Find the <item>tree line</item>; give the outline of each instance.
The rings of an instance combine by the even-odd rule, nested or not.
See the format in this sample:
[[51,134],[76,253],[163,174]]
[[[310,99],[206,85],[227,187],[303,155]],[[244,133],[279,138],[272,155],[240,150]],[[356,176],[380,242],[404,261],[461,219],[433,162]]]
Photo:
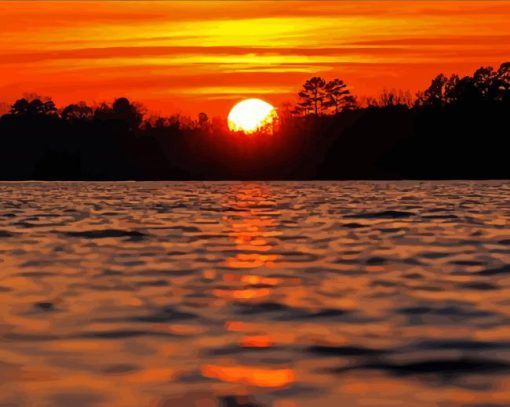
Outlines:
[[50,98],[27,96],[16,101],[0,119],[0,179],[316,179],[405,178],[510,178],[510,172],[505,164],[510,130],[510,63],[504,63],[499,68],[483,67],[465,77],[438,75],[432,80],[429,87],[415,95],[399,90],[384,90],[379,97],[359,101],[342,79],[328,80],[315,76],[306,81],[297,94],[297,103],[283,105],[279,111],[280,124],[273,134],[261,133],[255,136],[229,132],[224,119],[211,119],[203,112],[192,118],[176,115],[164,117],[148,116],[142,106],[123,97],[92,107],[83,102],[68,105],[58,109]]
[[[409,91],[395,90],[384,90],[378,98],[367,98],[366,106],[380,106],[405,105],[409,107],[432,106],[443,106],[454,104],[501,103],[508,103],[510,96],[510,63],[503,63],[498,69],[488,66],[477,69],[472,76],[459,77],[456,73],[448,77],[443,74],[437,75],[426,90],[418,92],[414,98]],[[343,110],[352,110],[360,107],[356,99],[351,93],[346,83],[338,78],[328,81],[320,77],[313,77],[304,83],[301,90],[298,94],[299,101],[292,112],[299,115],[314,115],[319,116],[327,114],[336,114]]]

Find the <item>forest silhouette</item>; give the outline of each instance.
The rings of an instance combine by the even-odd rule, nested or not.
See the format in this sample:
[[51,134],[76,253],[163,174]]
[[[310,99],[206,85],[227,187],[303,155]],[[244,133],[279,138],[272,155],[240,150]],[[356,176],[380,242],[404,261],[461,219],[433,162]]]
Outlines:
[[305,82],[297,95],[298,101],[295,105],[288,103],[279,108],[277,125],[250,135],[230,132],[224,119],[209,119],[206,113],[200,113],[195,120],[181,116],[155,117],[145,115],[142,107],[121,96],[112,103],[92,107],[82,102],[58,109],[50,98],[28,96],[16,101],[7,113],[0,117],[0,180],[129,180],[332,179],[509,179],[510,171],[507,161],[510,133],[510,63],[504,63],[497,69],[483,67],[466,77],[438,75],[424,91],[413,96],[408,92],[392,90],[383,92],[379,97],[357,102],[346,83],[339,79],[330,80],[314,77]]

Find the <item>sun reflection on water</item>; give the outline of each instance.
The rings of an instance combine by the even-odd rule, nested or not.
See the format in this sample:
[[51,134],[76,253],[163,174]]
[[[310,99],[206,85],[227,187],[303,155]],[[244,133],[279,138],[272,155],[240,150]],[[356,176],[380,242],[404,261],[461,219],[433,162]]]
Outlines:
[[[508,405],[510,365],[509,353],[510,243],[507,183],[312,183],[90,184],[0,184],[4,212],[0,212],[0,304],[0,380],[5,383],[0,394],[0,405],[66,407],[70,405],[140,407],[213,407],[224,406],[293,407],[380,406],[383,399],[389,405],[428,407],[432,405]],[[28,203],[27,193],[36,198]]]
[[280,235],[277,222],[278,212],[274,210],[275,203],[271,195],[271,190],[263,185],[253,184],[243,184],[236,191],[232,198],[224,204],[233,210],[225,219],[230,228],[230,232],[228,233],[235,245],[236,254],[228,258],[225,263],[227,267],[234,269],[265,267],[271,268],[279,257],[275,254],[265,254],[275,248],[270,239]]
[[286,386],[294,381],[294,372],[290,369],[275,369],[263,368],[252,366],[232,366],[210,365],[204,365],[202,368],[202,374],[207,377],[218,379],[226,382],[237,383],[242,383],[261,387],[278,388]]

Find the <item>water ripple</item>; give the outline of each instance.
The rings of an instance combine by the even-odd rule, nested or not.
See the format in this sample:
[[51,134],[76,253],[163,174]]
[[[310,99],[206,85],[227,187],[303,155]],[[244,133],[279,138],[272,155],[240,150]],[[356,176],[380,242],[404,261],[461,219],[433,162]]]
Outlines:
[[508,182],[353,182],[41,183],[0,183],[0,302],[0,379],[3,383],[0,405],[19,407],[85,405],[89,407],[117,406],[330,407],[341,406],[414,406],[507,406],[510,397],[510,219]]

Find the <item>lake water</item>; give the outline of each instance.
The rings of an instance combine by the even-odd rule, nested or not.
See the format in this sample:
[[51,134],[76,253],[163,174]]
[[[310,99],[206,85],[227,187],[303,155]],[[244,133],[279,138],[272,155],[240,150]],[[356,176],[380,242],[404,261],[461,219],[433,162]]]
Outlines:
[[134,183],[33,183],[0,183],[0,407],[93,407],[97,406],[146,407],[203,407],[470,406],[509,406],[510,400],[510,182]]

